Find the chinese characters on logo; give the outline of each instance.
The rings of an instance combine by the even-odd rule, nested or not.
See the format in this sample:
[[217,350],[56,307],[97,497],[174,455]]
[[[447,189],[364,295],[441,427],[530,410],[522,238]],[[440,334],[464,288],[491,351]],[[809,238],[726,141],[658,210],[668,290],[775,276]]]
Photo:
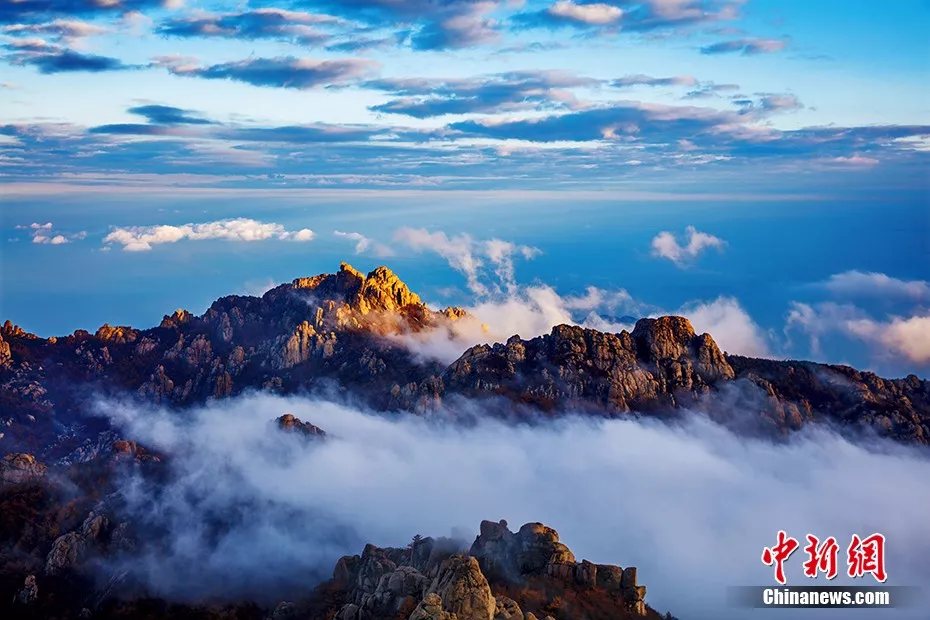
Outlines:
[[[885,536],[876,533],[863,539],[854,534],[847,549],[847,573],[849,577],[858,578],[870,573],[879,582],[884,582],[887,577],[884,565]],[[808,559],[803,563],[804,576],[815,579],[822,572],[827,580],[837,577],[839,546],[837,540],[831,536],[821,542],[815,535],[810,534],[806,536],[807,544],[803,550]],[[764,564],[775,568],[775,578],[781,585],[786,583],[784,564],[794,552],[800,548],[800,542],[779,530],[775,546],[763,548],[761,559]]]

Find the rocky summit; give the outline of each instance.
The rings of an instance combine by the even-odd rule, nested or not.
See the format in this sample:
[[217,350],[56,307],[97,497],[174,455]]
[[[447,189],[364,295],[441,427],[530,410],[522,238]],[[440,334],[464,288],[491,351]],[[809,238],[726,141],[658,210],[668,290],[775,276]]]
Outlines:
[[[506,522],[482,521],[479,534],[470,547],[464,541],[416,536],[405,548],[381,548],[368,544],[360,555],[342,557],[337,563],[331,581],[321,586],[320,591],[339,592],[343,601],[333,616],[337,620],[543,620],[550,619],[597,620],[672,617],[661,616],[645,604],[646,587],[637,584],[637,568],[578,562],[553,529],[540,523],[526,523],[515,533],[509,530]],[[298,617],[309,607],[285,602],[277,606]]]
[[93,332],[79,330],[68,336],[43,338],[27,333],[7,319],[0,330],[0,441],[5,451],[35,454],[45,459],[74,459],[112,443],[108,422],[95,415],[94,404],[103,396],[134,399],[177,409],[256,390],[279,394],[337,391],[380,411],[431,411],[450,397],[497,399],[510,412],[581,413],[612,416],[635,414],[666,416],[682,410],[701,412],[740,431],[782,436],[813,422],[878,434],[906,443],[930,443],[930,382],[912,375],[902,379],[886,379],[843,366],[749,358],[722,353],[710,334],[697,334],[685,317],[640,318],[631,332],[606,333],[569,325],[556,325],[549,334],[526,340],[515,335],[504,342],[462,347],[462,356],[449,365],[413,353],[405,344],[405,335],[453,340],[457,323],[478,321],[460,308],[432,310],[390,270],[382,266],[365,275],[344,262],[336,273],[300,278],[267,291],[262,297],[230,296],[216,300],[200,317],[182,309],[164,317],[159,326],[146,329],[105,325]]

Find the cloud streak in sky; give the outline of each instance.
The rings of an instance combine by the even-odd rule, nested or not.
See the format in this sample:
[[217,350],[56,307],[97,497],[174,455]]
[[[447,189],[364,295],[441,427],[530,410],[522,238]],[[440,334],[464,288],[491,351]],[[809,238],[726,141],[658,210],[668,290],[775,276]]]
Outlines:
[[57,19],[52,21],[43,23],[11,24],[0,28],[0,32],[10,35],[21,36],[25,35],[42,36],[49,36],[71,44],[75,43],[84,38],[100,35],[108,32],[107,28],[81,20],[73,19],[69,20]]
[[51,74],[81,72],[97,73],[135,69],[140,69],[139,65],[129,65],[116,58],[81,52],[55,44],[48,43],[41,39],[17,39],[0,46],[10,52],[3,58],[12,65],[33,67],[43,74]]
[[254,86],[288,88],[302,90],[331,85],[341,85],[355,82],[378,71],[380,63],[366,59],[323,59],[301,58],[290,56],[282,56],[270,58],[254,58],[208,65],[201,65],[188,59],[164,58],[156,60],[156,64],[164,67],[173,75],[206,79],[228,80],[250,84]]
[[610,85],[617,88],[622,88],[642,85],[643,86],[659,87],[670,86],[695,86],[699,83],[697,79],[691,76],[686,75],[658,78],[642,74],[634,74],[611,80]]
[[272,239],[302,242],[311,241],[315,236],[312,230],[306,228],[293,231],[286,230],[282,225],[275,223],[264,223],[250,218],[239,218],[194,224],[149,226],[114,227],[104,238],[103,242],[106,246],[119,245],[125,251],[135,252],[152,250],[154,245],[175,243],[182,240],[208,240],[215,239],[248,242]]
[[786,41],[774,39],[752,38],[747,38],[720,42],[708,45],[701,48],[701,53],[706,55],[729,54],[740,54],[746,56],[778,52],[783,50],[787,45]]
[[558,0],[546,8],[519,13],[511,18],[516,29],[542,28],[555,29],[568,27],[590,31],[605,35],[626,31],[633,32],[643,32],[678,29],[699,24],[731,20],[737,17],[742,0],[721,0],[710,2],[703,0],[639,0],[635,2],[576,2],[572,0]]
[[133,107],[126,110],[130,113],[145,117],[150,123],[160,125],[202,125],[213,124],[213,122],[195,115],[190,111],[170,106],[151,104]]
[[275,8],[260,8],[253,10],[235,13],[211,14],[203,14],[190,17],[178,17],[161,22],[155,29],[155,33],[168,37],[178,37],[187,38],[194,37],[240,39],[245,40],[270,39],[288,42],[310,47],[323,45],[333,36],[319,28],[340,24],[341,20],[330,15],[291,11]]
[[601,81],[564,71],[516,71],[507,73],[485,76],[479,78],[442,80],[417,78],[386,78],[365,82],[362,87],[386,92],[400,97],[371,107],[371,111],[405,115],[421,119],[445,115],[459,115],[473,113],[492,113],[525,110],[550,109],[573,109],[585,106],[570,89],[582,87],[596,87]]
[[377,242],[357,232],[347,232],[336,230],[334,236],[355,242],[355,253],[360,254],[369,253],[376,257],[389,257],[394,255],[394,251],[389,247],[383,244]]
[[892,315],[882,319],[876,318],[857,306],[847,303],[840,304],[832,302],[806,303],[794,301],[787,315],[785,331],[788,335],[798,330],[809,338],[812,353],[821,355],[821,343],[826,336],[838,334],[860,340],[871,349],[876,359],[903,359],[919,365],[930,365],[930,312],[925,308],[919,308],[907,316]]
[[102,16],[112,17],[131,12],[162,8],[176,8],[181,4],[176,0],[122,0],[118,2],[107,1],[63,0],[33,0],[25,2],[12,1],[0,3],[0,23],[16,24],[49,21],[56,18],[68,19],[79,16],[88,18]]
[[885,347],[890,353],[899,354],[918,364],[927,364],[930,360],[930,314],[920,316],[902,317],[894,316],[885,321],[878,321],[866,318],[848,320],[845,324],[845,329],[850,333],[878,347]]
[[917,300],[930,299],[930,282],[923,280],[904,280],[889,276],[883,273],[850,270],[845,272],[832,275],[822,284],[823,288],[836,295],[855,297],[873,297],[888,296],[910,298]]
[[553,22],[563,21],[567,23],[573,23],[586,26],[594,26],[610,24],[617,22],[623,14],[623,9],[607,4],[601,3],[577,4],[570,0],[559,0],[544,11]]

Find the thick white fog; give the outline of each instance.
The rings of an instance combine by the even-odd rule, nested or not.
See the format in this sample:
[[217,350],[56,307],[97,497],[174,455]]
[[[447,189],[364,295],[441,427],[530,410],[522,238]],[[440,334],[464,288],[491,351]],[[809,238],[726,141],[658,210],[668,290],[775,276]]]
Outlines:
[[[314,570],[327,577],[338,555],[360,553],[365,541],[384,546],[406,544],[414,534],[475,536],[481,519],[507,519],[513,530],[526,521],[540,521],[554,527],[579,559],[639,567],[640,581],[648,587],[647,603],[683,618],[801,617],[797,610],[733,610],[726,607],[726,586],[774,584],[772,570],[760,562],[761,548],[773,544],[779,528],[803,542],[806,533],[839,539],[843,553],[851,535],[886,534],[888,585],[930,584],[930,504],[927,500],[930,461],[924,453],[886,443],[860,447],[824,430],[806,433],[783,445],[738,437],[696,415],[677,428],[642,419],[594,420],[571,417],[538,425],[513,427],[486,417],[466,428],[435,417],[382,417],[329,402],[252,395],[177,414],[108,402],[101,408],[133,438],[170,456],[178,477],[156,502],[145,488],[127,483],[126,493],[140,517],[172,531],[172,547],[135,564],[133,570],[160,592],[173,596],[221,594],[235,588],[258,590],[299,577],[310,587]],[[270,421],[287,411],[326,430],[330,439],[317,443],[275,430]],[[875,610],[818,610],[811,617],[879,617]],[[786,565],[789,584],[804,585],[801,550]],[[219,539],[207,530],[214,516],[238,523]],[[929,606],[910,616],[898,610],[892,617],[926,617]],[[861,585],[876,585],[868,576]]]

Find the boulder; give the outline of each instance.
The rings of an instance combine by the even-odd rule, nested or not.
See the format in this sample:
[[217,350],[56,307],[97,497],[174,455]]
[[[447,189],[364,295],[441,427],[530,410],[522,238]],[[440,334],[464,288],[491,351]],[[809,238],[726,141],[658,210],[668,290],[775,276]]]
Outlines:
[[457,620],[456,616],[444,610],[442,598],[437,593],[428,593],[410,615],[408,620]]
[[524,620],[524,615],[517,602],[510,598],[505,596],[497,596],[495,599],[495,611],[494,620]]
[[438,594],[443,602],[443,609],[455,615],[458,620],[493,620],[495,612],[496,604],[487,580],[481,571],[477,560],[473,557],[458,554],[452,556],[443,562],[437,575],[429,587],[429,592]]
[[521,574],[539,575],[546,574],[550,564],[574,564],[575,560],[574,556],[566,546],[559,542],[558,533],[553,529],[540,523],[528,523],[521,527],[517,535],[519,546],[517,561]]

